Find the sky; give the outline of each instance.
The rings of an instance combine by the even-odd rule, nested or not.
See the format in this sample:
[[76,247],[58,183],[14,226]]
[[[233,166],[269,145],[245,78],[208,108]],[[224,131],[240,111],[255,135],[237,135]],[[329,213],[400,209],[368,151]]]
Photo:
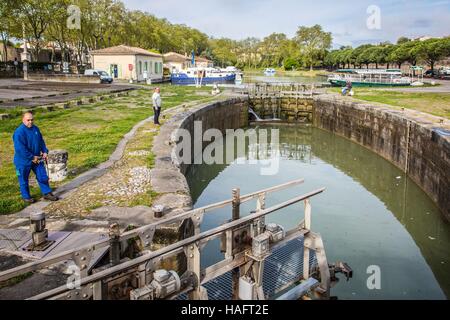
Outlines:
[[250,37],[263,38],[274,32],[284,33],[290,37],[294,36],[299,26],[311,26],[319,23],[327,32],[332,32],[334,48],[344,45],[356,46],[366,43],[378,43],[384,41],[396,42],[399,37],[404,36],[411,38],[426,36],[440,37],[450,35],[450,0],[333,0],[173,0],[122,0],[128,9],[145,11],[153,14],[159,18],[165,18],[172,23],[184,24],[197,29],[215,38],[225,37],[238,40]]

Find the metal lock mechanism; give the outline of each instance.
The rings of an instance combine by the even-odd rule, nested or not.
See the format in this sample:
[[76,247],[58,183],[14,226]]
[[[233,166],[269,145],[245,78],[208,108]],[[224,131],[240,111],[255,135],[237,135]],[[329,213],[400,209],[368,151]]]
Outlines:
[[50,247],[55,241],[48,241],[48,230],[46,229],[46,225],[45,214],[42,212],[35,213],[30,213],[30,231],[32,235],[32,240],[27,246],[22,249],[28,251],[44,251]]
[[47,242],[48,232],[47,228],[45,230],[46,224],[45,215],[42,211],[37,213],[31,213],[30,216],[30,230],[32,234],[32,244],[34,248],[41,246]]
[[274,223],[270,223],[266,225],[266,232],[268,232],[270,237],[270,242],[274,243],[282,240],[285,236],[285,232],[284,228],[280,225]]
[[168,271],[164,269],[160,269],[155,271],[153,275],[153,280],[150,284],[143,287],[143,288],[132,290],[130,293],[130,300],[146,300],[163,299],[180,290],[181,286],[181,282],[177,272],[173,271]]
[[257,236],[252,239],[252,254],[256,257],[263,257],[269,254],[270,248],[269,242],[270,238],[270,234],[267,232],[265,232]]

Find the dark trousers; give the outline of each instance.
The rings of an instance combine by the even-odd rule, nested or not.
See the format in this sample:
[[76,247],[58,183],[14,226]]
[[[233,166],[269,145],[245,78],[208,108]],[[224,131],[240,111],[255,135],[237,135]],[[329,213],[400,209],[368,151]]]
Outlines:
[[36,178],[40,187],[41,191],[44,195],[53,192],[49,185],[49,179],[44,165],[42,162],[38,164],[34,164],[23,166],[16,166],[16,174],[18,178],[19,182],[20,189],[22,196],[22,198],[26,199],[30,199],[31,197],[29,189],[29,175],[32,170],[36,176]]
[[153,107],[154,113],[154,124],[160,124],[159,121],[159,119],[161,108],[157,108]]

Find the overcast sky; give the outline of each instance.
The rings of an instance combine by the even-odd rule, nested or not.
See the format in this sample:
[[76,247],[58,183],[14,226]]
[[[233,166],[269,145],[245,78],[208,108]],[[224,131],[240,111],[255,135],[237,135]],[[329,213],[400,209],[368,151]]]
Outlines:
[[[160,18],[166,18],[173,23],[182,23],[198,29],[215,38],[226,37],[238,40],[251,36],[262,38],[274,32],[285,33],[291,38],[300,25],[310,26],[316,24],[322,25],[326,31],[332,32],[335,47],[342,45],[351,45],[356,46],[362,43],[376,43],[382,41],[389,41],[394,42],[401,36],[415,37],[424,36],[439,36],[450,35],[450,0],[315,0],[160,0],[123,0],[128,8],[149,12]],[[367,26],[367,20],[377,14],[372,11],[368,12],[368,8],[374,5],[380,9],[380,30],[374,24],[370,30]]]

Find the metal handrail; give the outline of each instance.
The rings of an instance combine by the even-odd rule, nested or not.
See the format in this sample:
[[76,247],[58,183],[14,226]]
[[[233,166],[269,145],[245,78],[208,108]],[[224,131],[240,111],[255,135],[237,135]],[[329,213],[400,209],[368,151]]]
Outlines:
[[[232,221],[223,225],[167,246],[155,251],[150,252],[130,261],[127,261],[120,264],[81,279],[79,285],[81,286],[96,282],[120,272],[126,269],[134,268],[155,258],[157,258],[184,247],[194,244],[198,244],[234,228],[267,215],[301,201],[307,200],[312,197],[323,192],[326,188],[321,188],[316,190],[291,199],[266,209],[261,210],[237,220]],[[71,290],[65,285],[59,287],[30,298],[30,299],[35,300],[43,299],[62,294]]]
[[[109,237],[108,239],[104,239],[82,247],[65,251],[53,256],[48,257],[41,260],[28,263],[2,272],[0,272],[0,282],[5,281],[13,277],[29,272],[36,271],[53,264],[63,261],[72,259],[73,255],[84,250],[93,252],[97,249],[109,246]],[[124,233],[121,236],[121,240],[126,240],[134,238],[151,228],[156,228],[163,225],[190,218],[199,212],[206,213],[211,211],[231,204],[233,200],[229,199],[224,201],[191,210],[187,212],[147,225],[138,228]],[[242,203],[258,198],[260,195],[282,190],[292,186],[300,184],[304,182],[304,179],[297,179],[292,181],[245,195],[240,197]]]

